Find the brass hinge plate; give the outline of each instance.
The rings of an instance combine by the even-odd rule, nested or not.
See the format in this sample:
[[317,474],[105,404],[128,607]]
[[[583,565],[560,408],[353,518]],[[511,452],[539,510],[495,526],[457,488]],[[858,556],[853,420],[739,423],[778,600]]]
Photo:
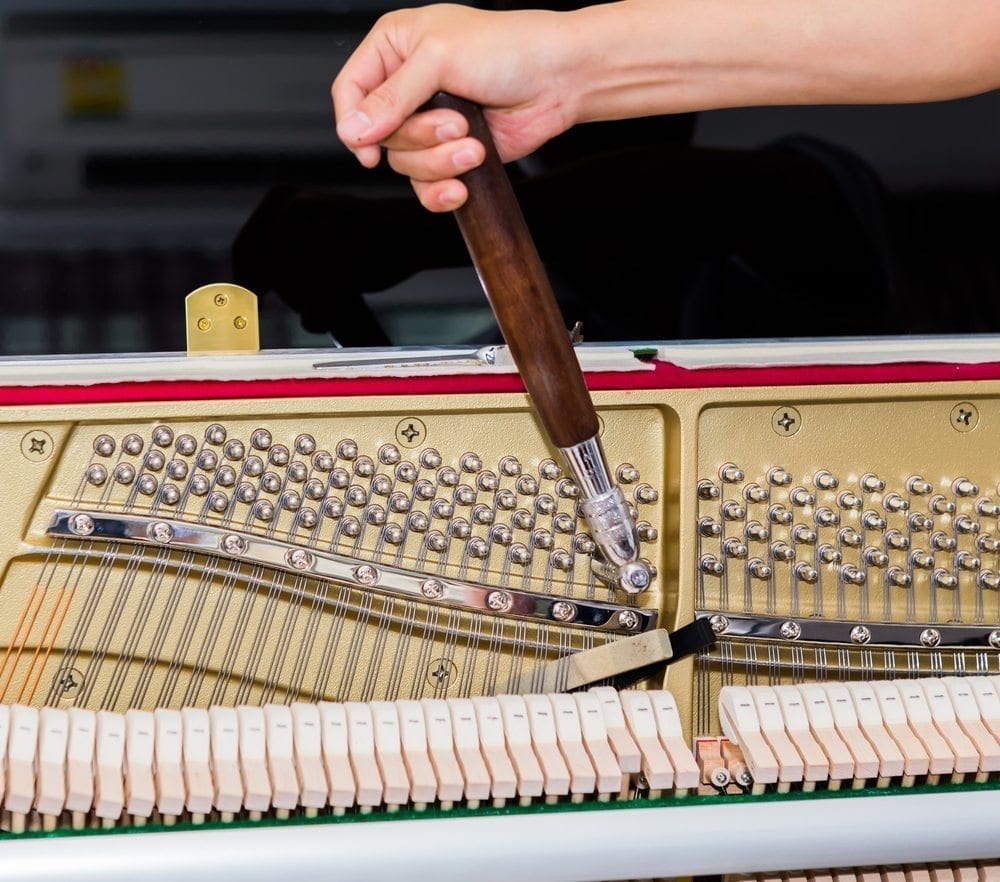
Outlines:
[[187,354],[226,353],[251,353],[260,351],[260,337],[257,298],[255,294],[243,287],[228,283],[216,283],[203,286],[190,293],[186,299]]

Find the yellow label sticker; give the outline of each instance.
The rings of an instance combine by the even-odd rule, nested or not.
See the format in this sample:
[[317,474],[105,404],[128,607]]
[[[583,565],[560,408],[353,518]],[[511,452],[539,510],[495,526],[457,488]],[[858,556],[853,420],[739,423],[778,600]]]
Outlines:
[[65,116],[70,119],[114,119],[125,115],[127,108],[126,66],[121,59],[114,56],[82,55],[67,58],[63,60],[62,77],[63,107]]

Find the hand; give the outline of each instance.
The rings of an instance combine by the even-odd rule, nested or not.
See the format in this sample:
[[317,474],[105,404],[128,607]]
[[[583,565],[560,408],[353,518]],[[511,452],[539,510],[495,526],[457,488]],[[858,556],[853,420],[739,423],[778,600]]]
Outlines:
[[485,154],[483,145],[468,136],[467,122],[459,113],[443,109],[420,112],[420,108],[438,91],[447,91],[481,105],[503,162],[523,157],[576,122],[571,85],[574,64],[565,13],[542,11],[490,12],[460,5],[439,4],[397,11],[382,16],[339,73],[332,88],[339,137],[365,167],[377,166],[384,146],[391,168],[409,177],[420,202],[431,211],[453,210],[463,204],[468,193],[457,176],[481,164]]

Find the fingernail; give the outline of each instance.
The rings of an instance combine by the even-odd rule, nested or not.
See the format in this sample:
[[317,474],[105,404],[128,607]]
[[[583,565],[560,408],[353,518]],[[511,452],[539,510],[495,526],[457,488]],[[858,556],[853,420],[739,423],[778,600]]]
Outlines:
[[475,165],[478,159],[476,154],[471,148],[457,151],[453,156],[453,162],[457,169],[467,169]]
[[463,194],[455,188],[446,188],[439,194],[438,199],[439,205],[446,210],[452,210],[461,204]]
[[359,140],[371,128],[372,122],[369,116],[361,111],[355,110],[350,113],[339,122],[338,127],[338,132],[342,139],[347,140]]
[[436,128],[435,133],[436,138],[441,141],[449,141],[461,137],[461,133],[458,126],[454,123],[449,122],[441,125]]

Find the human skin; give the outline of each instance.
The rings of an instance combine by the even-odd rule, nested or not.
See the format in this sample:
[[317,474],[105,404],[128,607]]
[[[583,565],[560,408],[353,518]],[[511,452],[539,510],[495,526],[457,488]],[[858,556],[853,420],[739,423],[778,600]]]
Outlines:
[[378,165],[384,149],[390,167],[409,178],[421,203],[431,211],[454,210],[468,195],[458,176],[483,162],[484,147],[470,137],[464,117],[450,110],[419,111],[436,91],[447,91],[481,105],[502,160],[509,161],[526,156],[548,140],[578,123],[730,107],[809,104],[929,102],[967,96],[1000,87],[1000,2],[993,0],[716,0],[622,0],[566,12],[540,10],[488,11],[450,3],[394,11],[380,18],[339,73],[332,88],[338,135],[366,168]]

